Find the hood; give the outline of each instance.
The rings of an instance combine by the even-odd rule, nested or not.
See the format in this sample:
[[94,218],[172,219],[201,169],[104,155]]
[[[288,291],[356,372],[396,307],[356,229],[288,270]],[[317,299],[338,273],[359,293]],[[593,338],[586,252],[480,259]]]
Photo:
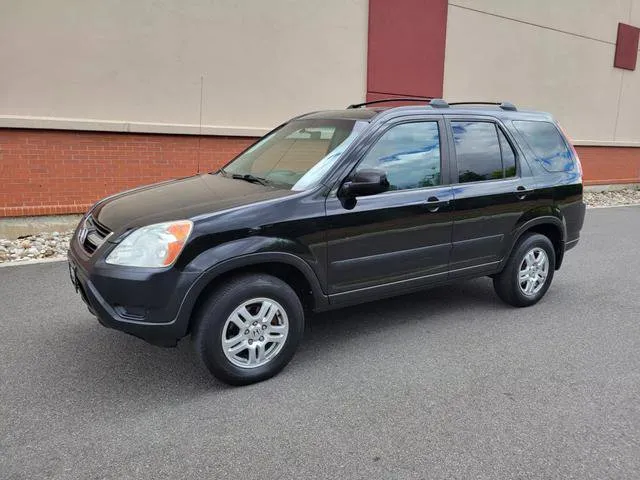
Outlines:
[[266,200],[283,197],[296,193],[290,190],[274,188],[212,174],[204,174],[182,179],[146,186],[114,195],[99,203],[92,213],[97,220],[112,231],[123,231],[129,228],[167,221],[191,218],[200,215],[242,206]]

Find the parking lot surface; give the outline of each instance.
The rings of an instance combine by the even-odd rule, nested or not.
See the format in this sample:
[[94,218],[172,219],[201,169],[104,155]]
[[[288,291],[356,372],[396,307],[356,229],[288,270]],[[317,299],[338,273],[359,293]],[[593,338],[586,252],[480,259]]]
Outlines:
[[580,244],[568,254],[547,295],[537,306],[518,310],[502,304],[493,293],[490,279],[481,279],[316,316],[310,322],[304,342],[291,364],[278,376],[266,382],[242,388],[226,387],[213,379],[197,359],[188,338],[175,349],[162,349],[98,325],[70,286],[65,262],[0,268],[0,479],[238,478],[243,479],[308,478],[350,479],[513,478],[640,478],[640,207],[588,210]]

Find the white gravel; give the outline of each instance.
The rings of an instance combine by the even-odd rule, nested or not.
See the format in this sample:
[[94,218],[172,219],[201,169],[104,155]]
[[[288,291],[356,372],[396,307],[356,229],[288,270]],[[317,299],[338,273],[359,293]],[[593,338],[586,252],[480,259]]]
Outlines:
[[640,189],[624,189],[626,190],[595,192],[584,192],[584,200],[589,206],[600,207],[623,205],[640,204]]
[[[72,231],[64,232],[41,233],[12,240],[0,238],[0,263],[17,262],[44,259],[65,259]],[[640,190],[627,189],[627,190],[596,192],[585,192],[584,197],[586,204],[593,207],[601,207],[634,204],[640,204]]]
[[4,239],[0,239],[0,263],[9,262],[17,262],[29,260],[44,259],[65,258],[71,236],[73,231],[64,232],[40,233],[19,238],[15,240]]

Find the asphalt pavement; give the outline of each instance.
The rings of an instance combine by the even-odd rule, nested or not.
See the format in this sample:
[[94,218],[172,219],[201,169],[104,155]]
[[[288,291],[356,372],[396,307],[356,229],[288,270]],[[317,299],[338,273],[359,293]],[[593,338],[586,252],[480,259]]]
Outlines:
[[566,479],[640,478],[640,207],[589,209],[580,244],[569,252],[546,297],[538,305],[522,310],[501,304],[487,278],[316,316],[296,357],[280,375],[264,383],[240,388],[227,387],[213,379],[199,362],[188,339],[174,349],[163,349],[98,325],[69,284],[66,264],[58,263],[0,268],[0,479],[182,479],[307,479],[557,478]]

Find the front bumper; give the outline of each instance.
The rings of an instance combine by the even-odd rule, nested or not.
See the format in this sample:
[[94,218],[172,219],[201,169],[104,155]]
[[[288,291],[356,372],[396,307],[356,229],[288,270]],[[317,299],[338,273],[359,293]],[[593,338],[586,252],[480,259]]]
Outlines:
[[175,346],[178,340],[187,334],[189,323],[189,315],[181,313],[184,300],[189,289],[197,277],[196,273],[179,271],[175,268],[163,269],[146,269],[131,267],[121,267],[109,265],[100,259],[102,255],[98,252],[91,256],[87,255],[73,237],[68,255],[70,277],[72,283],[91,313],[96,316],[101,325],[139,337],[152,344],[164,346]]

